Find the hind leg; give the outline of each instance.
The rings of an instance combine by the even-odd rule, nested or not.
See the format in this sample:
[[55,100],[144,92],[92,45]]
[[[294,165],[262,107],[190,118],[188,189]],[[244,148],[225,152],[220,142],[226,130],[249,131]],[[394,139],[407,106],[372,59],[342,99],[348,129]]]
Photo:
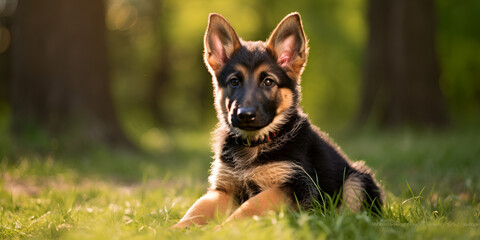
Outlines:
[[361,162],[358,162],[353,164],[354,169],[347,177],[344,183],[342,195],[343,205],[349,209],[354,212],[358,212],[362,209],[369,209],[374,213],[379,214],[383,203],[383,198],[381,189],[375,181],[369,169]]
[[365,197],[364,194],[364,184],[362,178],[357,173],[353,173],[348,176],[344,183],[343,187],[342,200],[343,200],[342,205],[349,209],[353,212],[357,212],[360,211]]

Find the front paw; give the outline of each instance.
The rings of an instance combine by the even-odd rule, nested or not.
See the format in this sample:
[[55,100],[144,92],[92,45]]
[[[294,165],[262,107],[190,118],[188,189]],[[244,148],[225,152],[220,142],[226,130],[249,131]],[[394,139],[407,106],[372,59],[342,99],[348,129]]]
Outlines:
[[191,221],[182,221],[178,222],[178,223],[174,225],[169,228],[170,230],[175,229],[182,229],[189,228],[191,225],[192,224]]

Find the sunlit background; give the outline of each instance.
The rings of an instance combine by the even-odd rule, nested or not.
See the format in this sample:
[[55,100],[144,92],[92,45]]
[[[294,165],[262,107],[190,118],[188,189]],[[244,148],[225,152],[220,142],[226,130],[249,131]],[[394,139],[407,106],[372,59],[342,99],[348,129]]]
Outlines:
[[[310,53],[308,64],[303,77],[303,106],[313,122],[325,130],[339,132],[352,128],[359,110],[361,84],[365,75],[365,58],[369,27],[367,18],[368,4],[364,0],[319,1],[306,0],[292,1],[249,0],[235,1],[214,0],[210,1],[190,0],[111,0],[103,2],[105,20],[93,24],[105,25],[108,60],[109,79],[115,108],[121,125],[128,137],[138,144],[151,148],[163,148],[165,131],[176,129],[210,131],[216,122],[212,101],[210,78],[202,62],[203,36],[209,12],[218,12],[228,19],[241,37],[246,40],[265,40],[271,31],[284,16],[293,11],[301,12],[306,33],[309,39]],[[435,42],[441,74],[438,80],[442,94],[446,101],[448,115],[455,125],[475,121],[478,117],[480,106],[480,32],[477,27],[480,4],[476,1],[455,1],[438,0],[434,2],[435,18]],[[16,53],[12,50],[12,27],[15,23],[14,15],[20,2],[14,0],[0,0],[0,14],[2,18],[0,28],[1,97],[0,104],[1,124],[7,126],[11,118],[12,59]],[[59,15],[57,21],[68,21],[68,15]]]
[[314,122],[330,127],[344,127],[349,124],[355,112],[359,84],[362,73],[362,51],[365,39],[364,5],[359,1],[353,1],[347,4],[331,2],[330,3],[300,2],[293,4],[268,1],[164,1],[162,6],[146,1],[111,1],[107,13],[107,26],[111,34],[109,40],[112,46],[118,46],[113,54],[114,78],[115,97],[127,119],[129,114],[141,118],[143,122],[139,127],[137,119],[127,123],[127,129],[141,128],[145,131],[155,124],[144,103],[152,84],[156,69],[163,68],[159,65],[168,65],[171,78],[162,83],[163,88],[156,98],[162,117],[161,124],[180,128],[203,127],[207,129],[214,127],[215,117],[212,101],[210,77],[202,62],[203,36],[207,21],[207,17],[210,12],[219,12],[228,19],[241,37],[246,40],[265,40],[276,25],[285,15],[295,10],[302,14],[306,32],[310,40],[311,49],[308,66],[303,77],[303,104]]

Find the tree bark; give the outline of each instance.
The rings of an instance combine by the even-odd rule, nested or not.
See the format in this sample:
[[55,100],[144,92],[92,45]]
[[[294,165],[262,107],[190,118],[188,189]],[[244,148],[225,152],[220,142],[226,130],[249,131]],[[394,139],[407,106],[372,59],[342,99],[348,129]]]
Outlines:
[[156,124],[160,126],[169,124],[169,120],[165,116],[165,111],[160,103],[164,94],[166,93],[167,88],[171,81],[172,75],[171,43],[168,34],[169,20],[171,16],[169,16],[170,9],[165,0],[156,0],[152,1],[154,8],[154,15],[156,18],[156,30],[155,28],[158,55],[157,56],[155,70],[152,80],[151,86],[147,95],[147,104]]
[[46,0],[42,1],[32,0],[23,0],[18,2],[18,6],[12,24],[12,78],[11,85],[12,127],[14,135],[21,137],[27,134],[31,125],[41,128],[54,137],[60,137],[64,135],[75,136],[76,141],[106,143],[111,146],[132,148],[133,146],[124,134],[117,119],[114,105],[112,100],[105,32],[105,11],[103,1],[93,0]]
[[367,47],[365,73],[362,88],[359,112],[357,116],[357,124],[364,124],[373,113],[378,113],[380,125],[388,127],[395,127],[404,125],[445,126],[448,122],[444,99],[439,86],[440,71],[435,48],[435,23],[434,4],[432,0],[393,0],[389,1],[377,0],[369,0],[369,8],[368,21],[370,28],[369,38]]

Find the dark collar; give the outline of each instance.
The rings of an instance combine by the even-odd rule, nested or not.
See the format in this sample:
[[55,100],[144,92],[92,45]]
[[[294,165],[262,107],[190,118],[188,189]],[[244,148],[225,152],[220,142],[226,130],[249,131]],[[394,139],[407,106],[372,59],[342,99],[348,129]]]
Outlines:
[[273,140],[278,137],[278,132],[271,132],[267,137],[261,140],[254,140],[254,141],[240,137],[234,137],[235,144],[242,145],[249,147],[255,147],[260,145],[263,144],[271,142]]
[[296,111],[295,114],[290,114],[289,121],[282,126],[278,131],[274,132],[270,132],[268,136],[262,140],[256,140],[254,141],[243,138],[240,136],[238,136],[232,132],[230,132],[227,142],[231,144],[241,145],[248,147],[254,147],[271,142],[279,138],[283,138],[287,135],[291,135],[292,133],[297,131],[299,126],[303,124],[307,119],[304,115],[300,116]]

